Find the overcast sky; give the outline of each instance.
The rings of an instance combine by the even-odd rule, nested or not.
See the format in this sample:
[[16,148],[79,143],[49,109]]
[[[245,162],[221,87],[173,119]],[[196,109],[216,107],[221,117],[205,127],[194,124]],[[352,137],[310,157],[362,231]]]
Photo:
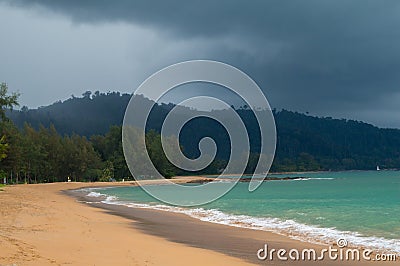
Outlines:
[[42,0],[0,0],[0,81],[7,82],[11,91],[19,91],[21,104],[33,108],[68,98],[73,94],[77,97],[87,90],[131,92],[152,73],[170,64],[193,59],[211,59],[232,64],[250,75],[262,87],[272,106],[319,115],[362,120],[383,127],[400,127],[400,1],[394,0],[271,1],[217,1],[213,0],[191,1],[152,1]]

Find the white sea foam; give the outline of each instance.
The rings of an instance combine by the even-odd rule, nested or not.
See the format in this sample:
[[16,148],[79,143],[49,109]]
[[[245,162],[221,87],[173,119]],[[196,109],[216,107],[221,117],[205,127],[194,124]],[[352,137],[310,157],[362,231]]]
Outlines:
[[388,239],[380,237],[373,237],[363,236],[357,232],[341,231],[334,228],[326,228],[310,225],[302,224],[292,220],[284,220],[276,218],[262,217],[254,217],[246,215],[234,215],[225,213],[215,209],[192,208],[194,209],[169,206],[160,204],[156,205],[119,201],[115,196],[108,196],[102,203],[117,205],[121,205],[136,208],[145,208],[185,214],[189,216],[203,221],[231,226],[274,232],[298,240],[305,242],[328,244],[336,243],[336,239],[344,238],[348,241],[349,245],[355,247],[363,247],[378,250],[400,253],[400,239]]
[[85,196],[92,197],[98,197],[105,196],[105,195],[98,192],[91,191],[93,192],[91,192]]
[[306,178],[301,178],[293,179],[293,181],[302,181],[317,180],[332,180],[336,178],[316,178],[310,177],[312,178],[308,178],[304,177]]
[[118,199],[116,196],[107,196],[105,200],[101,202],[105,203],[112,202]]
[[101,190],[105,188],[79,188],[81,189],[77,189],[74,191],[83,192],[90,192],[98,190]]
[[85,196],[99,198],[105,199],[100,202],[104,203],[108,203],[116,201],[118,198],[115,196],[109,195],[94,191],[92,190],[96,190],[105,189],[103,188],[91,188],[87,189],[81,189],[81,191],[90,192]]

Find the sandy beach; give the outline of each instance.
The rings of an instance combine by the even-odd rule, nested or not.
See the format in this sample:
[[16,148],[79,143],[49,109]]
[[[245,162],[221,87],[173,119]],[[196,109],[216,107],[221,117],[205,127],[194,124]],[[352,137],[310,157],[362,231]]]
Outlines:
[[[227,264],[234,265],[247,265],[243,260],[232,258],[213,251],[190,247],[168,241],[162,238],[145,234],[132,226],[132,220],[107,214],[100,209],[92,208],[76,202],[74,199],[60,193],[61,190],[77,188],[95,184],[63,183],[56,184],[24,185],[5,187],[0,193],[1,210],[0,241],[1,250],[0,257],[0,265],[95,265],[187,265],[190,261],[190,265],[203,265],[207,260],[219,265]],[[98,182],[97,186],[105,185]]]
[[[137,209],[120,206],[102,206],[98,204],[89,204],[81,202],[82,196],[70,191],[81,187],[110,186],[110,183],[56,183],[48,184],[7,186],[0,189],[0,207],[0,265],[160,265],[249,265],[253,264],[266,265],[288,265],[283,261],[257,261],[256,253],[267,241],[270,246],[276,248],[298,249],[311,248],[321,249],[323,247],[293,240],[277,234],[202,222],[185,215],[145,209]],[[319,261],[314,264],[363,265],[367,262]],[[111,184],[126,186],[132,185],[126,182]],[[298,265],[309,265],[311,262],[297,262]],[[394,266],[396,263],[386,263]]]

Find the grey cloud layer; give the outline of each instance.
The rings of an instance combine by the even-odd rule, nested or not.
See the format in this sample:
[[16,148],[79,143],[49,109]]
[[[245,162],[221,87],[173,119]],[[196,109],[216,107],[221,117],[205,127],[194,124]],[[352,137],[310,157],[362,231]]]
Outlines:
[[[249,73],[253,77],[267,90],[273,105],[287,107],[293,109],[307,109],[319,113],[330,113],[340,110],[339,114],[371,112],[371,108],[375,108],[377,112],[386,112],[386,100],[399,92],[400,76],[400,2],[393,0],[372,1],[368,0],[332,1],[210,1],[123,1],[13,0],[10,4],[28,8],[39,6],[64,15],[79,23],[98,23],[114,21],[121,21],[153,28],[167,35],[182,40],[200,38],[210,41],[225,39],[225,45],[215,45],[214,51],[210,52],[210,58],[232,63]],[[392,121],[400,126],[400,121]]]

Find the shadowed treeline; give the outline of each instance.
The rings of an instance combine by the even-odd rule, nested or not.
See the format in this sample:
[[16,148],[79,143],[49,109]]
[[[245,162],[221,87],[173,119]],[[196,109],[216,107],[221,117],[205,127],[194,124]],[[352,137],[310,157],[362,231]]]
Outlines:
[[[34,153],[32,160],[23,159],[25,165],[12,166],[10,153],[1,163],[2,170],[8,173],[13,170],[14,177],[20,168],[20,175],[33,179],[50,172],[45,168],[34,173],[34,161],[58,164],[45,179],[48,181],[57,178],[63,180],[68,177],[86,180],[94,180],[114,178],[119,179],[128,177],[129,173],[123,156],[121,138],[121,124],[125,108],[130,98],[128,94],[112,93],[93,93],[87,92],[81,97],[73,97],[63,102],[58,102],[46,107],[30,110],[25,107],[20,110],[6,113],[16,123],[15,127],[8,123],[2,125],[3,136],[9,144],[9,153],[13,149],[11,143],[23,143],[16,138],[20,138],[40,146],[15,157],[22,158]],[[272,167],[273,171],[341,170],[358,169],[375,169],[377,164],[384,168],[400,168],[400,129],[381,129],[365,123],[351,120],[314,117],[299,113],[283,110],[274,112],[278,135],[276,158]],[[191,158],[199,156],[198,142],[202,137],[212,137],[218,145],[217,158],[210,167],[200,173],[217,173],[225,166],[230,154],[229,139],[225,130],[219,123],[207,118],[196,118],[183,127],[179,140],[184,154]],[[157,167],[164,175],[187,174],[169,164],[162,152],[159,132],[165,117],[174,106],[173,104],[159,104],[153,108],[147,124],[147,147],[154,160],[159,162]],[[257,160],[260,143],[258,125],[252,112],[246,105],[235,109],[243,120],[249,133],[251,150],[250,159],[246,172],[251,172]],[[56,158],[65,158],[56,163]],[[27,144],[20,145],[24,147],[31,147]],[[53,148],[55,156],[50,155]],[[143,97],[144,102],[151,101]],[[38,152],[41,148],[44,152]]]

